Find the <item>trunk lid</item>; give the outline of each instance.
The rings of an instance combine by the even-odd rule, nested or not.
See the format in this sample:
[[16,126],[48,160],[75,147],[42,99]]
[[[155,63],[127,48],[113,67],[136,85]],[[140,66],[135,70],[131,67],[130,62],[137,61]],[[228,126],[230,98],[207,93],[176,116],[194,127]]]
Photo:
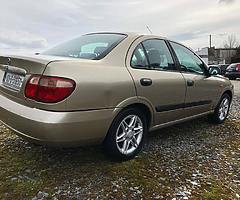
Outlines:
[[73,58],[61,57],[55,56],[37,55],[34,55],[30,56],[0,56],[0,65],[5,65],[12,66],[16,67],[20,69],[24,69],[27,73],[28,74],[42,74],[46,66],[51,62],[61,61],[66,60],[73,60]]
[[49,63],[54,62],[66,60],[73,60],[70,58],[60,57],[40,55],[34,55],[32,56],[0,56],[0,94],[5,96],[10,99],[16,102],[33,107],[33,102],[25,98],[25,93],[24,95],[25,87],[27,81],[32,74],[43,75],[44,71]]

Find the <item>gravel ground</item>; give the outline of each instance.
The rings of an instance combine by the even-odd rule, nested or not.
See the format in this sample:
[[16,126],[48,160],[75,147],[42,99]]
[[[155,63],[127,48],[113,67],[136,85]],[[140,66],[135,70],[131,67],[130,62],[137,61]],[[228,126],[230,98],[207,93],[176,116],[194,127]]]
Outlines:
[[31,199],[35,200],[42,199],[155,199],[169,199],[173,200],[182,199],[209,199],[213,200],[224,199],[240,199],[240,81],[233,81],[235,88],[235,95],[230,115],[225,123],[217,126],[209,123],[206,118],[199,119],[175,126],[160,130],[150,135],[143,151],[136,159],[127,162],[119,163],[111,162],[103,154],[100,147],[92,147],[72,149],[55,149],[38,146],[29,143],[16,136],[4,126],[0,124],[0,199]]

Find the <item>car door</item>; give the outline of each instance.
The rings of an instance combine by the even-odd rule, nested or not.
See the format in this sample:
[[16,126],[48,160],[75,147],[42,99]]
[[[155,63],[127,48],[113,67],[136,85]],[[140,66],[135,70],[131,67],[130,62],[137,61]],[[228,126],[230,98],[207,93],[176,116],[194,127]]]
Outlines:
[[219,90],[219,85],[213,77],[209,76],[207,70],[206,66],[202,60],[193,52],[189,49],[180,44],[174,42],[170,42],[171,45],[176,55],[179,64],[181,68],[181,72],[185,79],[187,88],[186,94],[185,105],[185,117],[201,114],[213,110],[213,102],[217,97]]
[[167,44],[163,39],[147,39],[143,37],[136,41],[131,47],[128,54],[127,61],[127,66],[133,78],[136,88],[138,98],[150,104],[154,111],[154,125],[156,125],[180,119],[183,115],[183,109],[182,105],[184,104],[186,88],[185,85],[185,81],[182,75],[176,66],[173,56],[172,56]]

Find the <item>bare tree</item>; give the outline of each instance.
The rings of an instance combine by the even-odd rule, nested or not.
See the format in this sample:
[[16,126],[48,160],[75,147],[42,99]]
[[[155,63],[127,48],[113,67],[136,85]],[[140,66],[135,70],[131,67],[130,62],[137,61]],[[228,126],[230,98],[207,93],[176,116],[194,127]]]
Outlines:
[[240,55],[240,44],[237,48],[237,54]]
[[224,43],[224,47],[227,48],[236,48],[240,45],[239,44],[235,35],[233,34],[231,35],[229,35],[227,39]]

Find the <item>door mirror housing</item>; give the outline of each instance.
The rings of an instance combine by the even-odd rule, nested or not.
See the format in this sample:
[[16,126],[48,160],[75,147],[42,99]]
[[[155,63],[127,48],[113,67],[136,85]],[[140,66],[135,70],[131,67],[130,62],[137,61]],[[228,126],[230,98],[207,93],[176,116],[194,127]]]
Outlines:
[[213,76],[216,75],[221,74],[221,72],[220,68],[216,67],[209,66],[211,67],[208,68],[208,72],[210,76],[213,75]]

